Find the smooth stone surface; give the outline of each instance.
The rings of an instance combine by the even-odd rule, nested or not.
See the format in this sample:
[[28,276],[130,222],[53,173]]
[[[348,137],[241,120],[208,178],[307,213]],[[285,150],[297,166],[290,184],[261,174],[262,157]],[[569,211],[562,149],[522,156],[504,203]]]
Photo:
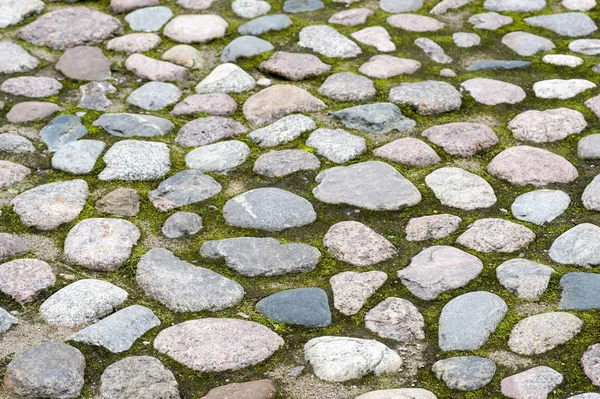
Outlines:
[[483,5],[486,10],[498,11],[505,12],[532,12],[539,11],[546,7],[546,0],[531,0],[525,3],[515,0],[486,0]]
[[25,50],[17,44],[10,42],[0,42],[0,73],[7,74],[26,72],[36,68],[38,66],[40,61],[36,58],[32,56]]
[[370,266],[390,259],[396,255],[397,251],[391,242],[367,226],[359,222],[351,221],[346,221],[337,223],[330,227],[323,238],[323,244],[332,257],[356,266]]
[[578,147],[578,157],[584,159],[596,159],[600,158],[600,135],[596,134],[592,134],[583,138],[579,140]]
[[[234,281],[226,278],[208,269],[193,265],[178,258],[172,252],[162,248],[154,248],[143,255],[137,265],[136,274],[136,281],[146,294],[175,312],[182,312],[219,311],[235,305],[241,301],[245,293],[243,287]],[[157,347],[158,337],[155,341],[155,348],[161,350]]]
[[448,154],[466,157],[472,156],[482,150],[498,144],[499,140],[494,131],[489,127],[481,123],[459,122],[454,122],[441,125],[437,125],[427,129],[421,134],[433,143],[443,148]]
[[101,81],[111,78],[110,60],[104,56],[101,49],[96,47],[84,46],[79,46],[73,48],[67,49],[60,58],[56,65],[57,70],[67,77],[74,80],[89,81]]
[[457,230],[462,220],[460,217],[449,214],[442,214],[438,215],[432,215],[413,218],[409,220],[405,228],[407,241],[422,241],[432,239],[441,239],[448,236]]
[[26,123],[45,119],[62,110],[63,109],[53,103],[43,102],[22,102],[13,106],[11,109],[6,115],[7,120],[12,123]]
[[493,189],[491,185],[481,177],[477,175],[456,167],[444,167],[436,170],[425,177],[426,184],[433,192],[443,205],[449,206],[465,210],[470,210],[482,208],[487,208],[493,206],[497,200]]
[[496,276],[501,284],[520,298],[531,300],[537,300],[543,295],[547,288],[552,274],[554,273],[554,269],[548,266],[537,263],[524,259],[513,259],[504,262],[496,268]]
[[323,62],[317,57],[311,54],[292,53],[281,51],[276,51],[267,61],[263,61],[260,65],[260,69],[271,74],[277,75],[293,81],[298,81],[321,75],[331,70],[331,66]]
[[[600,344],[595,344],[588,347],[581,360],[581,365],[586,375],[592,382],[596,386],[600,386]],[[591,396],[589,399],[593,399]]]
[[178,384],[172,372],[163,365],[158,359],[148,356],[131,356],[113,363],[107,367],[102,374],[100,381],[100,394],[107,399],[119,399],[134,398],[147,399],[151,398],[172,399],[180,399],[180,394],[178,388]]
[[62,84],[55,79],[43,77],[23,76],[24,77],[10,78],[4,81],[0,86],[0,91],[17,96],[22,96],[30,98],[42,98],[57,95],[62,88]]
[[181,44],[172,47],[161,55],[162,60],[174,63],[190,69],[199,69],[208,67],[208,59],[204,54],[190,45]]
[[101,180],[150,181],[159,179],[167,174],[171,167],[169,147],[163,143],[134,140],[123,140],[116,143],[107,151],[103,157],[106,167],[97,177]]
[[520,140],[538,142],[550,142],[564,139],[572,134],[578,134],[586,128],[587,124],[583,115],[578,111],[567,108],[559,108],[542,111],[530,110],[519,114],[509,122],[508,127],[516,138]]
[[93,122],[93,126],[97,126],[102,128],[112,136],[129,138],[136,137],[157,137],[166,135],[173,130],[174,124],[167,119],[158,117],[151,115],[138,114],[118,113],[112,114],[106,113],[101,115]]
[[69,262],[96,271],[113,271],[119,268],[129,259],[133,247],[140,238],[140,232],[134,224],[126,220],[107,218],[88,218],[77,223],[67,234],[64,245],[64,257]]
[[415,205],[421,201],[421,195],[419,191],[410,181],[405,178],[394,168],[390,165],[379,161],[368,161],[345,167],[341,166],[328,169],[318,174],[315,179],[319,185],[313,189],[313,195],[320,201],[332,204],[345,204],[371,210],[397,210],[407,206]]
[[43,1],[39,0],[6,0],[0,7],[0,28],[5,28],[20,23],[25,18],[31,15],[38,14],[43,10],[45,5]]
[[341,58],[343,59],[356,57],[363,52],[358,45],[343,35],[333,28],[326,25],[313,25],[300,29],[298,46],[307,48],[319,54],[332,58]]
[[536,237],[535,233],[526,227],[522,225],[503,219],[495,218],[486,218],[484,219],[479,219],[472,223],[466,231],[457,238],[457,243],[471,249],[486,253],[495,252],[508,253],[517,251],[526,247],[534,241]]
[[359,312],[365,303],[387,280],[387,274],[380,271],[373,271],[360,273],[351,271],[336,274],[329,279],[332,290],[334,307],[343,314],[349,316],[353,315]]
[[298,13],[314,11],[324,8],[324,3],[319,0],[286,0],[283,7],[283,11],[294,14]]
[[79,117],[72,115],[61,115],[56,117],[41,130],[39,134],[42,139],[47,146],[50,152],[54,152],[67,143],[72,142],[86,135],[88,132],[87,128],[83,125],[81,120]]
[[525,91],[519,86],[509,83],[497,80],[482,78],[474,78],[461,83],[461,88],[468,92],[477,102],[486,105],[496,105],[505,103],[510,104],[515,104],[524,100],[526,96]]
[[391,389],[379,390],[368,392],[357,397],[354,399],[437,399],[436,395],[429,391],[421,388],[402,388],[398,389]]
[[411,259],[411,264],[397,272],[398,276],[409,291],[418,298],[426,300],[436,299],[441,293],[464,286],[480,274],[483,269],[483,263],[477,257],[456,248],[448,246],[433,246],[425,249]]
[[430,14],[436,14],[434,15],[444,14],[449,11],[457,9],[462,7],[472,2],[474,0],[441,0],[430,10]]
[[325,327],[331,324],[331,313],[329,307],[327,295],[325,291],[319,288],[299,288],[278,292],[260,300],[256,305],[257,310],[269,319],[287,324],[300,325],[310,327]]
[[430,59],[437,63],[444,64],[452,63],[453,59],[447,55],[445,53],[444,49],[437,43],[430,39],[426,38],[419,38],[414,41],[414,44],[420,48]]
[[555,387],[562,383],[564,377],[552,368],[545,366],[538,366],[505,378],[501,382],[501,390],[504,395],[510,398],[518,399],[527,397],[545,399],[553,391]]
[[304,346],[304,356],[306,361],[310,363],[316,376],[322,380],[332,382],[343,382],[358,378],[372,373],[377,376],[395,373],[402,366],[402,360],[396,352],[378,341],[346,337],[321,336],[310,340]]
[[430,81],[404,83],[391,89],[389,95],[389,101],[394,103],[412,106],[420,115],[431,115],[458,110],[461,106],[462,102],[462,95],[450,84],[443,82],[428,80]]
[[204,318],[180,323],[161,331],[154,341],[154,348],[195,371],[206,372],[219,372],[231,370],[237,370],[257,364],[267,359],[284,344],[283,339],[265,326],[249,321],[224,318]]
[[552,41],[546,38],[535,35],[527,32],[517,31],[506,34],[502,39],[502,43],[521,56],[532,56],[541,51],[550,51],[556,47]]
[[238,136],[247,131],[246,127],[234,119],[216,116],[198,118],[184,125],[179,131],[175,139],[175,143],[184,147],[191,147],[207,145],[223,139]]
[[17,325],[19,322],[19,320],[4,309],[0,307],[0,334],[2,334],[10,330],[13,325]]
[[235,140],[230,140],[199,147],[187,154],[185,158],[187,168],[200,170],[204,172],[226,173],[235,169],[244,163],[250,154],[250,148],[243,142]]
[[600,246],[600,227],[590,223],[582,223],[568,230],[559,236],[552,244],[548,253],[551,259],[558,263],[565,264],[572,264],[587,267],[594,266],[600,264],[600,254],[598,250]]
[[257,36],[272,31],[280,31],[292,25],[292,21],[286,14],[277,14],[273,15],[267,15],[254,19],[243,24],[238,27],[238,33],[245,35],[252,35]]
[[221,116],[225,117],[233,115],[237,109],[237,104],[233,98],[226,94],[218,93],[212,94],[198,94],[189,96],[175,106],[171,112],[171,115],[176,116],[193,116],[205,113],[214,116]]
[[544,28],[562,36],[573,37],[579,37],[588,35],[598,30],[598,28],[593,20],[586,13],[573,12],[568,13],[563,13],[548,15],[543,15],[525,18],[523,21],[532,26]]
[[237,65],[229,63],[225,63],[219,65],[195,87],[196,92],[200,94],[213,93],[239,93],[253,89],[256,85],[255,79]]
[[578,39],[570,42],[568,46],[569,50],[587,55],[595,55],[600,54],[600,40],[596,39]]
[[56,342],[46,342],[28,349],[16,355],[6,368],[3,387],[8,391],[21,396],[32,397],[73,398],[79,397],[84,384],[84,371],[86,364],[83,354],[77,349],[65,344]]
[[110,8],[113,13],[122,13],[130,11],[139,8],[144,7],[155,6],[159,4],[159,0],[110,0]]
[[164,28],[163,33],[165,36],[179,43],[205,43],[224,36],[229,24],[221,17],[217,15],[203,14],[191,14],[189,15],[180,15],[171,20]]
[[96,203],[95,207],[98,212],[118,217],[132,217],[137,215],[140,210],[140,197],[136,190],[128,188],[117,188],[99,199]]
[[176,238],[193,235],[199,232],[203,227],[202,219],[197,213],[179,211],[170,216],[165,222],[160,231],[168,238]]
[[379,51],[384,52],[388,52],[395,51],[396,47],[391,38],[391,37],[385,28],[378,26],[368,27],[358,31],[351,34],[351,37],[363,44],[374,47]]
[[156,7],[147,7],[136,10],[126,15],[124,19],[129,25],[131,30],[144,32],[157,32],[173,17],[173,13],[168,7],[162,6],[158,6]]
[[381,133],[384,134],[395,130],[402,131],[410,129],[416,126],[416,121],[403,115],[402,111],[394,104],[390,103],[372,103],[343,109],[332,113],[331,114],[334,118],[342,122],[346,128],[367,132]]
[[415,60],[395,57],[390,55],[382,54],[373,56],[366,62],[359,67],[359,72],[370,77],[380,79],[386,79],[405,74],[413,74],[421,67],[421,63]]
[[486,13],[482,13],[471,16],[468,20],[473,26],[473,27],[477,29],[492,30],[496,30],[513,22],[513,18],[493,12]]
[[355,26],[365,24],[369,16],[375,15],[373,11],[367,8],[354,8],[345,10],[338,12],[334,14],[329,18],[328,23],[341,25],[348,26]]
[[309,171],[318,170],[321,164],[317,157],[307,151],[294,149],[289,150],[271,151],[258,157],[254,164],[253,172],[261,176],[274,177],[283,177],[301,171]]
[[347,162],[355,158],[366,151],[366,141],[361,137],[353,135],[342,129],[317,129],[309,136],[306,142],[307,146],[315,149],[319,155],[323,156],[333,163],[342,164]]
[[222,186],[213,178],[200,171],[191,169],[179,172],[172,176],[161,182],[156,189],[148,193],[148,198],[157,209],[162,212],[166,212],[179,207],[201,202],[216,195],[221,192]]
[[322,255],[319,250],[307,244],[299,243],[280,244],[275,238],[238,237],[204,242],[200,249],[201,256],[209,258],[224,258],[228,267],[245,276],[272,276],[312,271],[316,267]]
[[277,390],[275,384],[272,380],[264,379],[241,383],[232,383],[211,389],[206,396],[204,396],[200,399],[223,399],[227,398],[246,399],[275,399]]
[[141,54],[132,54],[126,59],[125,64],[126,69],[141,78],[153,81],[163,82],[172,81],[181,81],[192,78],[192,76],[186,68],[164,61],[160,61]]
[[539,354],[544,353],[568,341],[578,334],[583,326],[583,321],[576,316],[565,312],[553,312],[534,315],[526,318],[518,322],[512,330],[509,338],[508,345],[513,352],[526,355]]
[[377,93],[373,82],[368,78],[349,72],[342,72],[328,76],[318,90],[320,94],[336,101],[353,102],[357,102],[368,101]]
[[463,391],[469,391],[481,388],[491,382],[496,372],[496,364],[492,360],[476,356],[460,356],[437,361],[433,366],[432,370],[436,377],[444,381],[448,388]]
[[536,97],[547,99],[559,99],[563,100],[572,98],[585,91],[597,87],[595,83],[582,79],[570,79],[566,80],[560,79],[553,79],[549,80],[539,81],[534,83],[533,87]]
[[46,289],[55,286],[56,278],[49,264],[43,261],[35,259],[17,259],[12,261],[0,264],[0,291],[21,304],[31,301],[41,292]]
[[423,7],[423,0],[379,0],[379,8],[386,12],[391,13],[404,13],[417,11]]
[[143,306],[137,305],[133,305],[126,308],[122,309],[90,326],[85,328],[70,336],[67,340],[104,347],[113,353],[118,353],[126,351],[131,348],[135,341],[149,330],[160,325],[160,321],[151,310]]
[[576,168],[564,158],[558,155],[543,149],[523,145],[508,148],[500,153],[488,164],[487,171],[494,176],[506,180],[515,186],[524,186],[529,184],[539,187],[547,185],[551,183],[568,183],[575,180],[578,176],[578,172]]
[[475,350],[482,347],[504,317],[508,309],[506,303],[498,296],[492,293],[484,291],[473,291],[459,296],[449,301],[442,310],[439,321],[439,346],[442,351],[467,350]]
[[87,323],[111,313],[117,307],[127,299],[128,293],[124,290],[116,286],[105,281],[92,279],[84,279],[72,283],[61,289],[48,298],[40,307],[39,311],[41,316],[48,324],[59,325],[73,326]]
[[388,24],[395,28],[401,29],[413,32],[426,32],[437,31],[443,28],[446,25],[434,18],[415,14],[399,14],[388,17],[386,20]]
[[381,337],[401,342],[410,342],[416,340],[421,340],[425,338],[423,317],[417,308],[410,301],[400,298],[392,297],[388,297],[373,308],[365,316],[365,325],[367,329],[374,332]]
[[441,162],[441,159],[437,153],[428,145],[422,141],[411,137],[398,139],[373,150],[373,155],[397,163],[409,166],[426,166],[435,164]]
[[304,115],[298,114],[292,114],[282,118],[265,127],[252,131],[247,137],[258,144],[263,148],[273,147],[284,144],[296,139],[304,132],[316,129],[316,124],[312,119]]
[[600,177],[596,176],[586,187],[581,198],[583,204],[586,209],[591,210],[600,210]]
[[462,48],[468,48],[472,47],[477,46],[482,42],[480,36],[474,33],[461,32],[457,32],[452,35],[453,40],[456,46]]
[[568,273],[561,278],[560,283],[562,290],[562,294],[560,302],[559,309],[572,310],[579,310],[600,309],[600,275],[593,273]]
[[584,61],[580,58],[575,56],[570,55],[554,54],[546,54],[542,59],[543,62],[553,65],[569,67],[574,68],[583,64]]
[[270,231],[280,231],[290,228],[303,226],[316,221],[316,214],[311,203],[304,198],[285,190],[277,188],[258,188],[239,195],[227,201],[223,208],[223,215],[228,225]]
[[178,87],[170,83],[158,82],[148,82],[131,93],[127,99],[127,103],[149,111],[158,111],[163,109],[178,102],[182,94]]
[[252,36],[240,36],[230,42],[223,50],[220,58],[221,62],[235,62],[238,58],[243,57],[248,58],[274,50],[274,46],[268,41]]
[[70,180],[44,184],[33,188],[24,192],[12,199],[11,203],[14,211],[19,217],[22,223],[28,226],[44,231],[52,230],[61,225],[72,221],[78,217],[85,205],[89,192],[87,183],[83,180]]
[[85,174],[89,173],[93,170],[97,160],[100,155],[104,150],[106,146],[105,142],[94,140],[80,140],[68,143],[58,149],[52,158],[52,167],[72,174]]

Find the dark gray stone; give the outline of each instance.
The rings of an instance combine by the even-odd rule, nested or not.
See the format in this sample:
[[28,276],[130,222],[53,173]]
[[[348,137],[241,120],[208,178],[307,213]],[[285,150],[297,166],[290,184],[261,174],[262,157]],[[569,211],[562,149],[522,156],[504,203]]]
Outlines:
[[56,152],[61,146],[79,139],[87,134],[88,130],[82,123],[79,117],[72,115],[62,115],[55,118],[40,131],[40,136],[47,146],[50,152]]
[[269,319],[289,324],[301,325],[309,327],[325,327],[331,324],[331,315],[327,295],[325,291],[319,288],[299,288],[279,292],[262,299],[256,305],[257,309]]
[[213,178],[197,170],[186,170],[179,172],[160,183],[156,189],[148,193],[148,197],[152,203],[159,211],[164,212],[186,205],[192,204],[203,201],[216,195],[221,192],[222,186]]
[[568,273],[561,278],[560,283],[563,289],[559,308],[567,310],[579,310],[600,309],[600,274],[592,273]]
[[403,131],[413,128],[417,124],[414,120],[404,116],[400,109],[395,105],[391,103],[374,103],[372,104],[361,105],[330,113],[334,118],[340,120],[346,128],[354,129],[367,132],[382,133],[388,133],[394,130]]
[[177,212],[168,218],[162,227],[161,231],[167,238],[177,238],[198,233],[203,227],[202,218],[198,214],[190,212]]
[[103,114],[93,122],[93,126],[98,126],[102,128],[112,135],[119,137],[157,137],[165,135],[172,131],[174,124],[167,119],[162,118],[150,115],[136,114],[119,113],[115,114]]
[[450,389],[454,389],[462,391],[469,391],[481,388],[489,383],[494,377],[496,370],[496,365],[492,360],[476,356],[463,356],[450,358],[438,361],[433,365],[432,370],[436,377],[443,380]]
[[457,110],[461,107],[462,101],[462,97],[458,90],[448,83],[430,80],[428,81],[403,83],[399,86],[394,87],[390,90],[389,97],[390,102],[399,104],[408,105],[414,108],[420,115],[430,115]]

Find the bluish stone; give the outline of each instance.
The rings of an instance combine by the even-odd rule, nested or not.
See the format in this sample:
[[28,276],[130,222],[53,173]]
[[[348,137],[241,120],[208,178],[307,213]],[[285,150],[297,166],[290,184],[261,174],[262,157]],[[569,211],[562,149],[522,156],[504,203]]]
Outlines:
[[403,115],[401,111],[395,104],[389,103],[375,103],[371,104],[361,105],[340,110],[331,114],[334,118],[341,121],[346,128],[354,129],[367,132],[387,133],[393,130],[403,131],[415,127],[416,123],[415,121]]
[[46,144],[50,152],[54,152],[64,145],[77,140],[87,134],[88,130],[81,122],[79,117],[72,115],[62,115],[53,119],[49,124],[44,127],[40,133],[41,138]]
[[273,30],[278,31],[288,27],[292,25],[292,20],[287,15],[281,14],[277,14],[275,15],[269,15],[260,17],[252,20],[238,27],[238,32],[243,35],[259,35]]
[[294,14],[295,13],[299,13],[313,11],[324,8],[324,3],[319,0],[287,0],[284,4],[283,11]]
[[240,36],[229,43],[223,50],[220,58],[221,62],[234,62],[240,57],[250,57],[268,52],[274,50],[274,46],[267,41],[253,36]]
[[152,7],[142,8],[132,12],[125,17],[125,19],[128,23],[131,29],[135,31],[148,32],[157,32],[173,17],[173,13],[168,7],[162,6]]
[[488,70],[507,70],[512,69],[525,68],[531,65],[531,62],[527,61],[513,60],[506,61],[498,60],[491,60],[487,61],[485,60],[483,61],[477,61],[470,65],[467,70],[469,71]]
[[300,288],[279,292],[261,300],[256,305],[257,309],[263,314],[270,319],[288,324],[293,324],[311,327],[325,327],[331,324],[331,314],[327,295],[324,290],[317,288]]
[[580,272],[582,273],[569,273],[561,277],[560,284],[563,288],[559,309],[576,310],[600,309],[600,274]]

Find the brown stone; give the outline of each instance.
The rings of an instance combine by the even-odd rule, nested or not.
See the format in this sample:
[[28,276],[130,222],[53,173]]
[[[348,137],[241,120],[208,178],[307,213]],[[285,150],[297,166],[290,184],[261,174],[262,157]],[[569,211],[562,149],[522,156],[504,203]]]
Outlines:
[[104,55],[100,49],[96,47],[84,46],[79,46],[67,50],[61,57],[56,65],[56,69],[68,78],[76,80],[88,81],[105,80],[111,77],[110,67],[111,63]]
[[373,155],[390,161],[409,166],[426,166],[438,163],[442,160],[439,156],[429,145],[418,139],[408,137],[399,139],[384,145],[374,150]]
[[56,280],[55,276],[51,268],[46,262],[35,259],[18,259],[0,265],[0,291],[22,304],[32,300],[37,294],[43,290],[53,286]]
[[39,120],[47,118],[62,109],[59,106],[53,103],[45,102],[23,102],[15,105],[6,115],[8,121],[12,123],[25,123]]
[[264,380],[260,380],[242,383],[234,383],[218,387],[213,389],[205,396],[200,399],[275,399],[276,389],[274,382],[265,378]]
[[134,189],[124,188],[118,188],[99,199],[96,203],[96,209],[101,213],[108,214],[119,217],[133,217],[137,215],[140,209],[140,198],[138,194]]
[[171,112],[171,115],[178,116],[193,116],[204,113],[216,116],[230,116],[234,114],[237,108],[237,104],[233,98],[227,94],[217,93],[212,94],[203,94],[191,95],[176,105]]
[[259,68],[266,72],[283,77],[290,80],[297,81],[321,75],[331,70],[331,66],[322,62],[319,58],[311,54],[290,53],[288,52],[278,51],[271,56],[268,60],[261,63]]

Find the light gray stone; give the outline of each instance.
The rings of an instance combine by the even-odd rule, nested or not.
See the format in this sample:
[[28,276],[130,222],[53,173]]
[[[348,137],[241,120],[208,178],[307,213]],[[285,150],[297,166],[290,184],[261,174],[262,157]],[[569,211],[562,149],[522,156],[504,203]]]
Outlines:
[[165,222],[161,229],[162,233],[168,238],[179,238],[185,236],[190,236],[195,234],[202,230],[203,226],[202,218],[197,213],[179,211],[170,216]]
[[281,51],[276,51],[267,61],[260,63],[260,69],[268,73],[286,78],[290,80],[297,81],[321,75],[331,70],[331,66],[323,62],[317,57],[311,54],[293,53]]
[[397,14],[387,18],[386,22],[392,26],[392,27],[412,32],[430,32],[437,31],[443,28],[445,24],[434,18],[415,14]]
[[492,360],[476,356],[463,356],[459,357],[454,357],[437,361],[431,369],[437,378],[443,380],[449,388],[462,391],[471,391],[481,388],[491,382],[496,372],[496,364]]
[[323,244],[332,257],[351,264],[355,266],[370,266],[393,258],[397,253],[396,247],[384,237],[362,223],[354,221],[346,221],[336,223],[329,228],[323,239]]
[[589,210],[600,210],[600,175],[597,175],[586,187],[583,193],[582,198],[582,202],[585,208]]
[[250,154],[250,148],[243,142],[235,140],[230,140],[199,147],[195,149],[186,155],[185,161],[188,168],[200,170],[206,172],[227,173],[237,168],[244,163]]
[[342,72],[328,76],[318,90],[320,94],[336,101],[353,102],[361,102],[370,100],[376,94],[376,90],[373,82],[368,78],[349,72]]
[[333,294],[334,307],[343,314],[349,316],[353,315],[359,312],[365,303],[387,280],[387,274],[380,271],[373,271],[360,273],[351,271],[336,274],[329,279]]
[[19,320],[4,309],[0,307],[0,334],[2,334],[6,332],[14,325],[18,324]]
[[497,252],[508,253],[517,251],[526,247],[535,240],[536,236],[534,232],[524,226],[504,219],[494,218],[487,218],[485,219],[479,219],[472,223],[466,231],[457,238],[457,243],[471,249],[486,253],[493,252]]
[[357,397],[355,399],[437,399],[436,395],[429,391],[421,388],[401,388],[399,389],[390,389],[371,391]]
[[456,46],[463,48],[468,48],[472,47],[477,46],[482,42],[480,36],[475,33],[457,32],[452,35],[453,40]]
[[484,3],[484,8],[487,10],[505,12],[534,12],[539,11],[546,7],[546,0],[531,0],[527,2],[521,2],[517,0],[486,0]]
[[403,83],[399,86],[394,87],[390,90],[389,97],[390,102],[411,106],[421,115],[432,115],[457,110],[461,107],[462,101],[462,96],[453,86],[448,83],[430,80],[428,81]]
[[172,47],[161,55],[162,60],[174,63],[190,69],[197,69],[208,68],[211,64],[211,59],[204,53],[189,45],[181,44]]
[[423,0],[379,0],[379,8],[386,12],[391,13],[404,13],[417,11],[423,7]]
[[42,139],[47,146],[50,152],[54,152],[62,146],[70,142],[72,142],[86,135],[88,132],[87,128],[83,125],[81,119],[74,115],[61,115],[56,117],[41,130],[39,134]]
[[493,12],[486,13],[482,13],[471,16],[468,20],[473,26],[473,27],[477,29],[492,30],[496,30],[513,22],[513,18]]
[[221,17],[217,15],[205,14],[189,14],[187,15],[180,15],[171,20],[164,28],[163,33],[165,36],[179,43],[205,43],[224,36],[229,24]]
[[81,99],[77,107],[99,111],[104,111],[110,107],[113,103],[106,96],[107,93],[116,93],[116,88],[106,81],[100,82],[90,82],[84,85],[80,86]]
[[212,94],[198,94],[189,96],[175,106],[171,112],[171,115],[176,116],[193,116],[206,113],[212,116],[220,116],[225,117],[233,115],[237,109],[237,103],[232,97],[226,94],[218,93]]
[[332,58],[352,58],[359,55],[363,52],[358,45],[343,35],[333,28],[326,25],[314,25],[302,28],[299,34],[299,41],[298,43],[300,47],[308,48],[317,53]]
[[413,74],[421,67],[421,63],[415,60],[395,57],[390,55],[382,54],[373,56],[365,63],[358,68],[359,72],[370,77],[380,79],[386,79],[401,75],[407,74],[408,75]]
[[521,56],[532,56],[541,51],[550,51],[556,47],[552,41],[546,38],[542,37],[527,32],[517,31],[506,34],[502,39],[502,43]]
[[127,103],[149,111],[158,111],[163,109],[178,102],[182,94],[178,87],[170,83],[158,82],[148,82],[131,93],[127,99]]
[[571,51],[588,55],[595,55],[600,54],[600,39],[578,39],[569,43],[568,47]]
[[29,245],[28,240],[20,236],[13,234],[4,233],[0,233],[0,260],[4,260],[15,256],[20,255],[29,251]]
[[229,63],[226,63],[219,65],[195,87],[196,93],[238,93],[253,89],[256,85],[255,79],[237,65]]
[[567,108],[560,108],[541,111],[533,110],[526,111],[519,114],[509,122],[508,127],[516,138],[520,140],[539,142],[550,142],[564,139],[572,134],[577,134],[584,130],[587,126],[584,116],[578,111]]
[[94,140],[80,140],[68,143],[58,149],[52,158],[52,167],[72,174],[86,174],[92,171],[98,158],[106,146],[105,142]]
[[7,120],[12,123],[25,123],[37,121],[45,119],[62,110],[59,106],[53,103],[45,102],[39,102],[23,102],[15,104],[6,115]]
[[0,73],[6,74],[19,73],[29,71],[35,68],[39,65],[39,60],[31,55],[17,44],[10,42],[0,42]]
[[439,214],[419,217],[410,219],[405,228],[407,241],[422,241],[432,239],[441,239],[448,236],[457,230],[462,220],[460,217],[449,214]]
[[271,6],[268,2],[261,0],[235,0],[231,5],[233,12],[240,17],[245,18],[255,18],[259,16],[267,13],[271,10]]
[[440,15],[441,14],[445,14],[446,12],[460,8],[472,2],[474,0],[441,0],[430,10],[430,14]]
[[316,124],[312,119],[304,115],[298,114],[292,114],[282,118],[265,127],[255,130],[248,135],[249,138],[263,148],[273,147],[284,144],[296,139],[304,132],[316,129]]
[[245,35],[253,35],[257,36],[272,31],[280,31],[292,25],[292,21],[286,14],[277,14],[273,15],[268,15],[257,18],[243,24],[238,27],[238,33]]
[[598,86],[594,83],[584,79],[569,79],[565,80],[561,79],[552,79],[550,80],[539,81],[533,84],[533,89],[536,97],[547,99],[558,99],[563,100],[572,98],[585,91],[596,87]]
[[363,44],[374,47],[379,51],[384,52],[388,52],[395,51],[396,47],[392,40],[390,35],[386,29],[380,26],[375,26],[371,27],[368,27],[358,31],[351,34],[351,37]]
[[222,186],[213,178],[200,171],[191,169],[179,172],[160,183],[156,190],[148,192],[148,198],[157,209],[162,212],[166,212],[182,206],[198,203],[214,196],[221,192]]
[[373,150],[373,155],[397,163],[409,166],[426,166],[435,164],[440,162],[442,160],[435,151],[428,145],[422,141],[411,137],[398,139]]
[[517,219],[530,222],[539,225],[550,222],[563,213],[568,207],[571,201],[569,195],[562,191],[558,190],[551,190],[544,189],[528,192],[517,197],[511,206],[511,212]]
[[393,297],[388,297],[373,308],[365,316],[365,325],[367,329],[374,332],[381,337],[401,342],[409,342],[417,340],[422,340],[425,338],[423,317],[419,311],[412,303],[405,299]]
[[214,116],[196,119],[184,125],[179,131],[175,139],[175,143],[183,147],[202,146],[227,138],[238,136],[247,131],[246,127],[239,122],[231,118]]
[[374,15],[374,11],[367,8],[351,8],[353,9],[344,10],[336,13],[329,18],[328,23],[333,24],[337,24],[347,26],[355,26],[367,23],[366,22],[368,17]]
[[[583,355],[581,361],[581,365],[587,377],[591,380],[593,385],[600,386],[600,344],[595,344],[588,347]],[[587,394],[590,395],[595,395],[600,396],[600,394]],[[587,399],[593,399],[595,397],[591,396]],[[586,399],[583,397],[579,399]]]
[[443,167],[436,170],[425,177],[425,181],[427,185],[433,192],[443,205],[449,206],[465,210],[472,210],[482,208],[488,208],[494,205],[497,200],[492,186],[485,180],[481,177],[477,175],[456,167]]
[[162,41],[159,35],[152,33],[133,33],[112,39],[106,44],[106,48],[109,50],[126,53],[140,53],[149,51],[159,46]]
[[465,90],[474,98],[476,102],[486,105],[511,104],[515,104],[524,100],[526,96],[525,91],[519,86],[509,83],[497,80],[485,78],[474,78],[461,83],[461,89]]
[[530,316],[518,322],[512,330],[510,336],[508,343],[509,347],[514,352],[525,355],[542,354],[568,341],[577,335],[583,326],[583,321],[576,316],[565,312],[551,312]]
[[574,56],[570,55],[556,54],[546,54],[542,59],[543,62],[548,64],[573,68],[582,65],[584,61],[579,57]]
[[21,182],[30,174],[31,170],[28,168],[22,165],[8,161],[0,160],[0,189],[6,188],[12,186]]
[[307,151],[295,149],[289,149],[291,150],[271,151],[258,157],[254,164],[253,172],[261,176],[274,177],[283,177],[301,171],[309,171],[318,170],[321,164],[317,157]]
[[150,181],[159,179],[167,174],[171,168],[170,151],[167,145],[163,143],[134,140],[123,140],[114,144],[105,154],[103,158],[106,165],[105,169],[97,176],[101,180]]
[[97,126],[102,128],[113,136],[130,138],[133,137],[157,137],[166,135],[173,130],[174,124],[167,119],[158,117],[152,115],[119,113],[113,114],[107,113],[101,115],[93,122],[93,126]]
[[125,64],[126,69],[141,78],[153,81],[163,82],[170,81],[183,81],[192,78],[192,76],[186,68],[169,62],[157,60],[141,54],[132,54],[126,59]]
[[326,129],[322,128],[314,131],[308,138],[306,142],[307,146],[315,149],[319,155],[323,156],[333,163],[342,164],[347,162],[355,158],[366,151],[366,141],[361,137],[353,135],[342,129]]
[[168,7],[162,6],[156,6],[154,7],[147,7],[138,9],[126,15],[125,20],[129,25],[131,30],[144,32],[158,32],[173,16],[173,12]]
[[590,267],[600,264],[600,227],[590,223],[583,223],[575,226],[559,236],[552,244],[548,253],[551,259],[558,263],[565,264],[573,264],[585,267]]
[[428,38],[417,38],[414,42],[415,45],[422,49],[425,54],[432,60],[437,63],[444,64],[452,63],[453,59],[447,55],[445,53],[444,49],[438,44],[432,40]]
[[496,268],[496,275],[500,283],[511,292],[515,293],[518,297],[530,300],[538,300],[543,294],[547,287],[554,269],[548,266],[537,263],[524,259],[517,258],[505,262]]
[[40,0],[5,0],[0,6],[0,28],[5,28],[19,23],[28,16],[40,13],[44,8],[44,2]]
[[56,79],[44,77],[23,76],[21,77],[7,79],[1,84],[0,89],[3,92],[17,96],[22,96],[30,98],[42,98],[57,95],[63,86]]
[[510,398],[516,399],[525,398],[535,398],[546,399],[549,394],[563,381],[563,376],[552,368],[545,366],[538,366],[505,378],[501,382],[501,390],[504,395]]
[[584,159],[596,159],[600,158],[600,134],[593,134],[583,138],[579,140],[578,145],[578,157]]
[[51,267],[46,262],[35,259],[17,259],[12,261],[0,264],[0,291],[21,304],[25,304],[33,299],[42,291],[55,285],[56,279]]
[[423,131],[421,134],[435,144],[443,148],[448,154],[466,157],[472,156],[482,150],[496,145],[499,141],[498,137],[491,128],[481,123],[461,122],[453,122],[434,126]]
[[548,15],[541,15],[532,17],[524,18],[523,21],[530,25],[547,29],[562,36],[573,37],[577,37],[586,36],[598,30],[594,20],[584,13],[578,12],[570,12],[568,13],[559,13]]

